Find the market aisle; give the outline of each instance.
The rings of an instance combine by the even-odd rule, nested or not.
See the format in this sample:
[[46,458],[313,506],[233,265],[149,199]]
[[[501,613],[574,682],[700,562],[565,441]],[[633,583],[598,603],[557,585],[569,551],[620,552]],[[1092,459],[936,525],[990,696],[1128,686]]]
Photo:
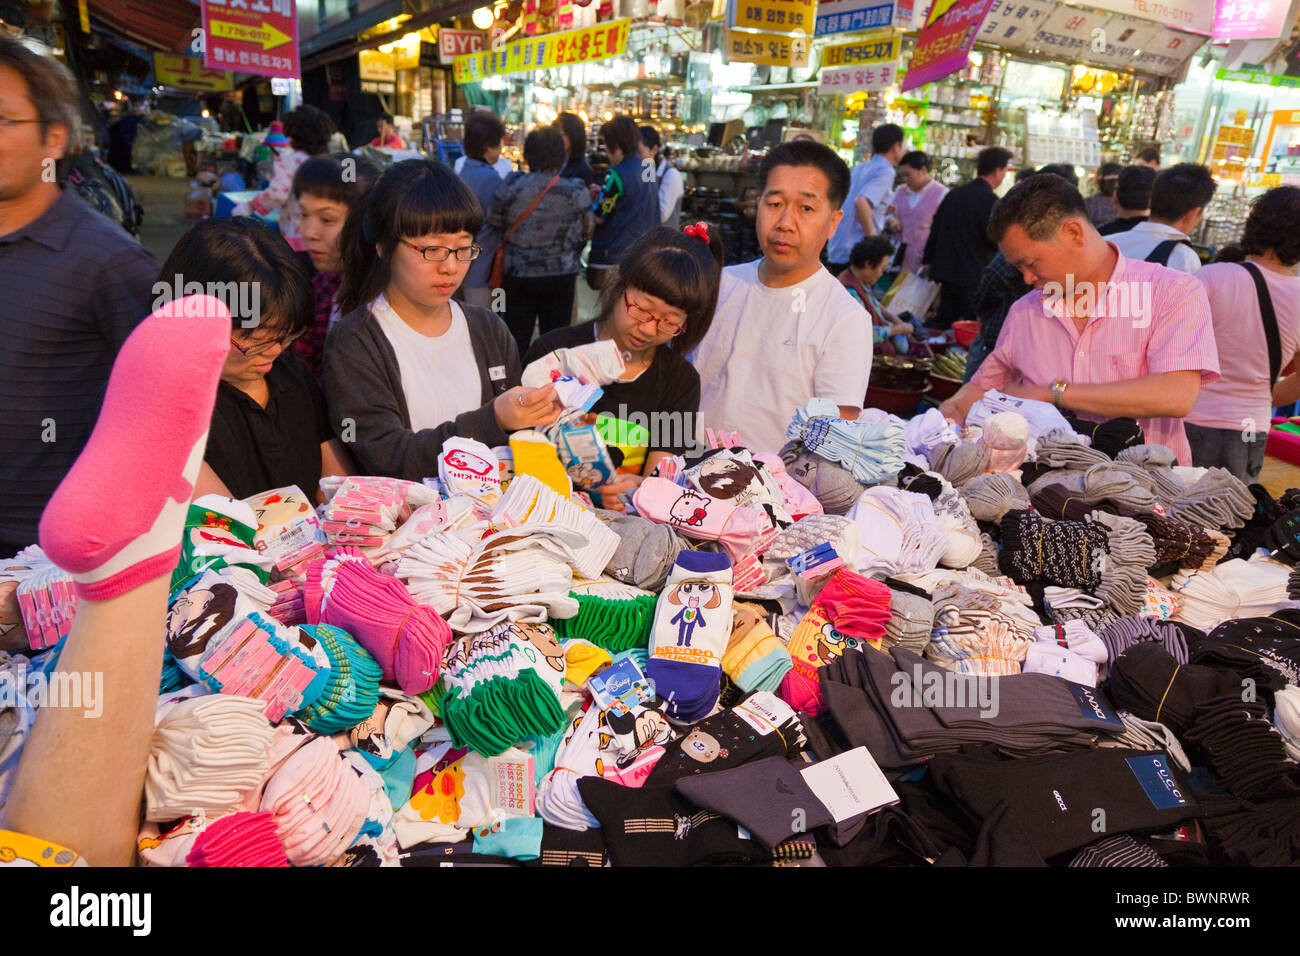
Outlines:
[[190,179],[140,175],[127,177],[145,213],[140,234],[141,241],[152,253],[160,264],[167,258],[178,239],[195,222],[184,217],[184,198],[190,190]]

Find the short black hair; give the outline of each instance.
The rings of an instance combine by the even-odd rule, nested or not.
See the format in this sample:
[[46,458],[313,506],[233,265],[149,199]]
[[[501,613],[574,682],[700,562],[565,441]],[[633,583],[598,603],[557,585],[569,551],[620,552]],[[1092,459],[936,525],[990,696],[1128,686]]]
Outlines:
[[382,111],[377,115],[376,120],[382,120],[388,123],[393,123],[394,119],[393,115],[385,111]]
[[307,195],[342,203],[350,207],[366,194],[378,178],[380,170],[374,163],[363,157],[355,157],[345,154],[331,154],[310,158],[301,165],[295,174],[292,187],[293,195],[297,198]]
[[1245,225],[1241,243],[1243,249],[1247,254],[1262,255],[1271,249],[1284,266],[1293,267],[1300,261],[1300,207],[1300,187],[1287,185],[1270,189],[1255,200]]
[[825,145],[807,140],[797,140],[779,144],[771,149],[763,160],[759,172],[759,184],[760,194],[765,191],[768,178],[772,170],[778,166],[813,167],[823,173],[828,180],[827,197],[833,207],[839,210],[848,194],[851,180],[849,168],[835,152]]
[[931,168],[929,158],[926,153],[920,150],[915,150],[904,154],[899,161],[899,166],[905,166],[920,171],[927,171]]
[[650,125],[643,125],[639,127],[640,137],[642,144],[651,149],[657,148],[663,145],[659,131],[654,127]]
[[1157,164],[1161,163],[1161,153],[1158,147],[1153,146],[1149,146],[1140,150],[1136,155],[1135,159],[1145,162],[1153,162]]
[[600,126],[599,137],[607,149],[618,149],[625,157],[637,154],[637,145],[640,141],[640,131],[632,118],[624,114],[618,114]]
[[989,220],[988,234],[995,243],[1000,243],[1011,225],[1019,225],[1034,241],[1044,241],[1054,236],[1065,219],[1075,217],[1088,221],[1084,199],[1077,188],[1061,177],[1040,173],[1018,183],[994,204]]
[[1246,260],[1246,252],[1240,245],[1234,244],[1229,244],[1220,248],[1214,256],[1213,262],[1217,263],[1224,262],[1240,263]]
[[334,122],[326,112],[316,107],[303,104],[286,113],[283,119],[283,129],[293,149],[314,156],[325,153],[330,139],[336,130]]
[[1150,199],[1151,219],[1171,224],[1193,210],[1208,205],[1218,186],[1207,166],[1189,163],[1180,163],[1160,171],[1153,183]]
[[1123,168],[1119,163],[1107,162],[1100,165],[1097,173],[1098,189],[1098,195],[1113,196],[1116,190],[1119,175]]
[[569,112],[565,112],[558,115],[552,125],[563,131],[569,142],[569,161],[581,161],[585,159],[586,153],[586,129],[584,124],[578,116]]
[[635,241],[620,258],[618,276],[603,292],[600,322],[612,315],[629,288],[658,298],[686,313],[686,330],[667,344],[680,355],[690,354],[704,337],[710,327],[716,307],[724,252],[719,228],[706,224],[707,241],[667,226],[657,226]]
[[531,172],[556,173],[565,165],[566,156],[563,138],[559,130],[549,127],[539,127],[528,134],[525,140],[523,151],[525,160]]
[[887,123],[874,128],[872,135],[872,151],[876,154],[885,153],[904,140],[904,134],[902,128],[896,124]]
[[476,159],[482,159],[486,150],[500,145],[505,135],[505,126],[497,116],[487,111],[477,110],[466,119],[464,127],[464,148],[466,156]]
[[346,313],[369,303],[385,289],[390,277],[389,261],[401,240],[427,235],[467,233],[475,237],[483,226],[484,213],[474,192],[446,164],[426,159],[411,159],[392,164],[379,178],[364,201],[352,207],[340,239],[342,280],[339,293],[340,309]]
[[1037,170],[1034,175],[1048,174],[1057,176],[1065,180],[1077,188],[1079,183],[1077,174],[1071,165],[1063,163],[1053,163],[1044,165]]
[[[159,283],[171,287],[179,281],[183,286],[195,281],[209,290],[215,285],[231,288],[237,283],[256,289],[259,313],[256,329],[288,334],[309,328],[314,321],[314,294],[306,267],[276,227],[251,218],[240,217],[231,219],[208,219],[195,224],[180,237],[160,270]],[[246,316],[231,307],[232,329],[249,329]]]
[[979,152],[977,156],[977,176],[986,176],[1009,165],[1013,155],[1009,150],[1001,147],[987,147]]
[[1156,170],[1142,166],[1127,166],[1120,172],[1115,193],[1115,200],[1118,206],[1128,210],[1147,210],[1150,206],[1152,188],[1157,175]]
[[891,257],[894,253],[894,246],[887,237],[877,235],[863,238],[852,247],[849,261],[851,266],[855,268],[863,268],[869,265],[874,266],[887,257]]

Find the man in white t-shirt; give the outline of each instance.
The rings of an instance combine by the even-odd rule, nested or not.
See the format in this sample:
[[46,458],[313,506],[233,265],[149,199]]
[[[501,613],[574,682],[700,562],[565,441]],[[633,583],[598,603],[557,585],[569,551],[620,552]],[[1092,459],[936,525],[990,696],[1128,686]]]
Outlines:
[[1201,266],[1200,258],[1190,244],[1190,234],[1201,221],[1204,211],[1214,195],[1217,185],[1207,166],[1186,163],[1173,166],[1160,172],[1152,185],[1149,218],[1129,230],[1108,237],[1120,250],[1126,258],[1155,262],[1186,273],[1195,273]]
[[763,257],[757,261],[724,269],[716,311],[709,331],[690,358],[701,377],[700,416],[703,426],[739,432],[743,442],[754,451],[778,451],[787,440],[784,432],[796,409],[815,396],[834,400],[844,418],[857,418],[865,396],[872,362],[872,328],[865,310],[821,264],[819,254],[844,214],[840,208],[849,189],[849,169],[828,146],[797,140],[771,149],[760,170],[760,196],[756,226]]

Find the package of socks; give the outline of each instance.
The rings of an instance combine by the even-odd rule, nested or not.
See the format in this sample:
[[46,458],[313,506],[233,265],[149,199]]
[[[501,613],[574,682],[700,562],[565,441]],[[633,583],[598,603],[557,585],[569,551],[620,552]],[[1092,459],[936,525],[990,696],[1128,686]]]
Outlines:
[[501,493],[501,481],[496,457],[486,445],[471,439],[453,438],[444,443],[442,452],[439,456],[439,479],[444,490],[451,496],[459,494],[467,495],[483,506],[490,508],[499,500]]
[[212,691],[264,701],[266,720],[276,723],[287,713],[297,711],[314,703],[326,688],[330,674],[329,657],[318,640],[300,629],[282,627],[272,619],[256,612],[234,622],[234,627],[216,642],[210,642],[199,660],[198,676]]
[[703,552],[683,552],[678,557],[657,603],[646,672],[656,692],[665,702],[666,712],[672,719],[689,724],[708,714],[714,707],[720,691],[721,662],[731,633],[732,567],[726,555]]
[[326,537],[311,500],[303,491],[294,485],[264,492],[243,500],[252,510],[257,523],[253,544],[255,548],[273,557],[278,565],[285,558],[326,542]]
[[594,424],[561,428],[557,445],[561,463],[577,488],[594,489],[611,482],[615,472],[615,464]]
[[206,570],[219,570],[226,567],[240,567],[248,569],[264,584],[275,559],[256,550],[257,520],[251,507],[246,503],[218,495],[207,495],[195,500],[188,509],[180,559],[172,577],[173,590]]
[[45,563],[27,573],[16,588],[16,599],[30,648],[38,650],[54,646],[70,633],[76,615],[77,599],[70,576],[51,563]]

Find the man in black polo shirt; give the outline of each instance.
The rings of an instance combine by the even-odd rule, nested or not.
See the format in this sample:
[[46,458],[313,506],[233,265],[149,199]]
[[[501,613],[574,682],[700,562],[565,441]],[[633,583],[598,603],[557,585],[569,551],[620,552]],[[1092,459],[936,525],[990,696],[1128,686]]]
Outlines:
[[[0,34],[0,557],[36,542],[39,518],[48,500],[85,445],[97,417],[115,356],[129,333],[150,312],[157,267],[151,255],[117,225],[86,206],[73,192],[59,190],[54,165],[78,150],[80,123],[74,82],[58,62],[29,49],[20,42]],[[106,495],[130,494],[130,489],[103,489]],[[87,502],[87,521],[94,521],[93,502]]]
[[1132,230],[1137,225],[1149,219],[1151,196],[1157,174],[1154,169],[1143,165],[1134,165],[1123,168],[1118,178],[1115,199],[1117,216],[1097,230],[1102,235],[1112,235]]

